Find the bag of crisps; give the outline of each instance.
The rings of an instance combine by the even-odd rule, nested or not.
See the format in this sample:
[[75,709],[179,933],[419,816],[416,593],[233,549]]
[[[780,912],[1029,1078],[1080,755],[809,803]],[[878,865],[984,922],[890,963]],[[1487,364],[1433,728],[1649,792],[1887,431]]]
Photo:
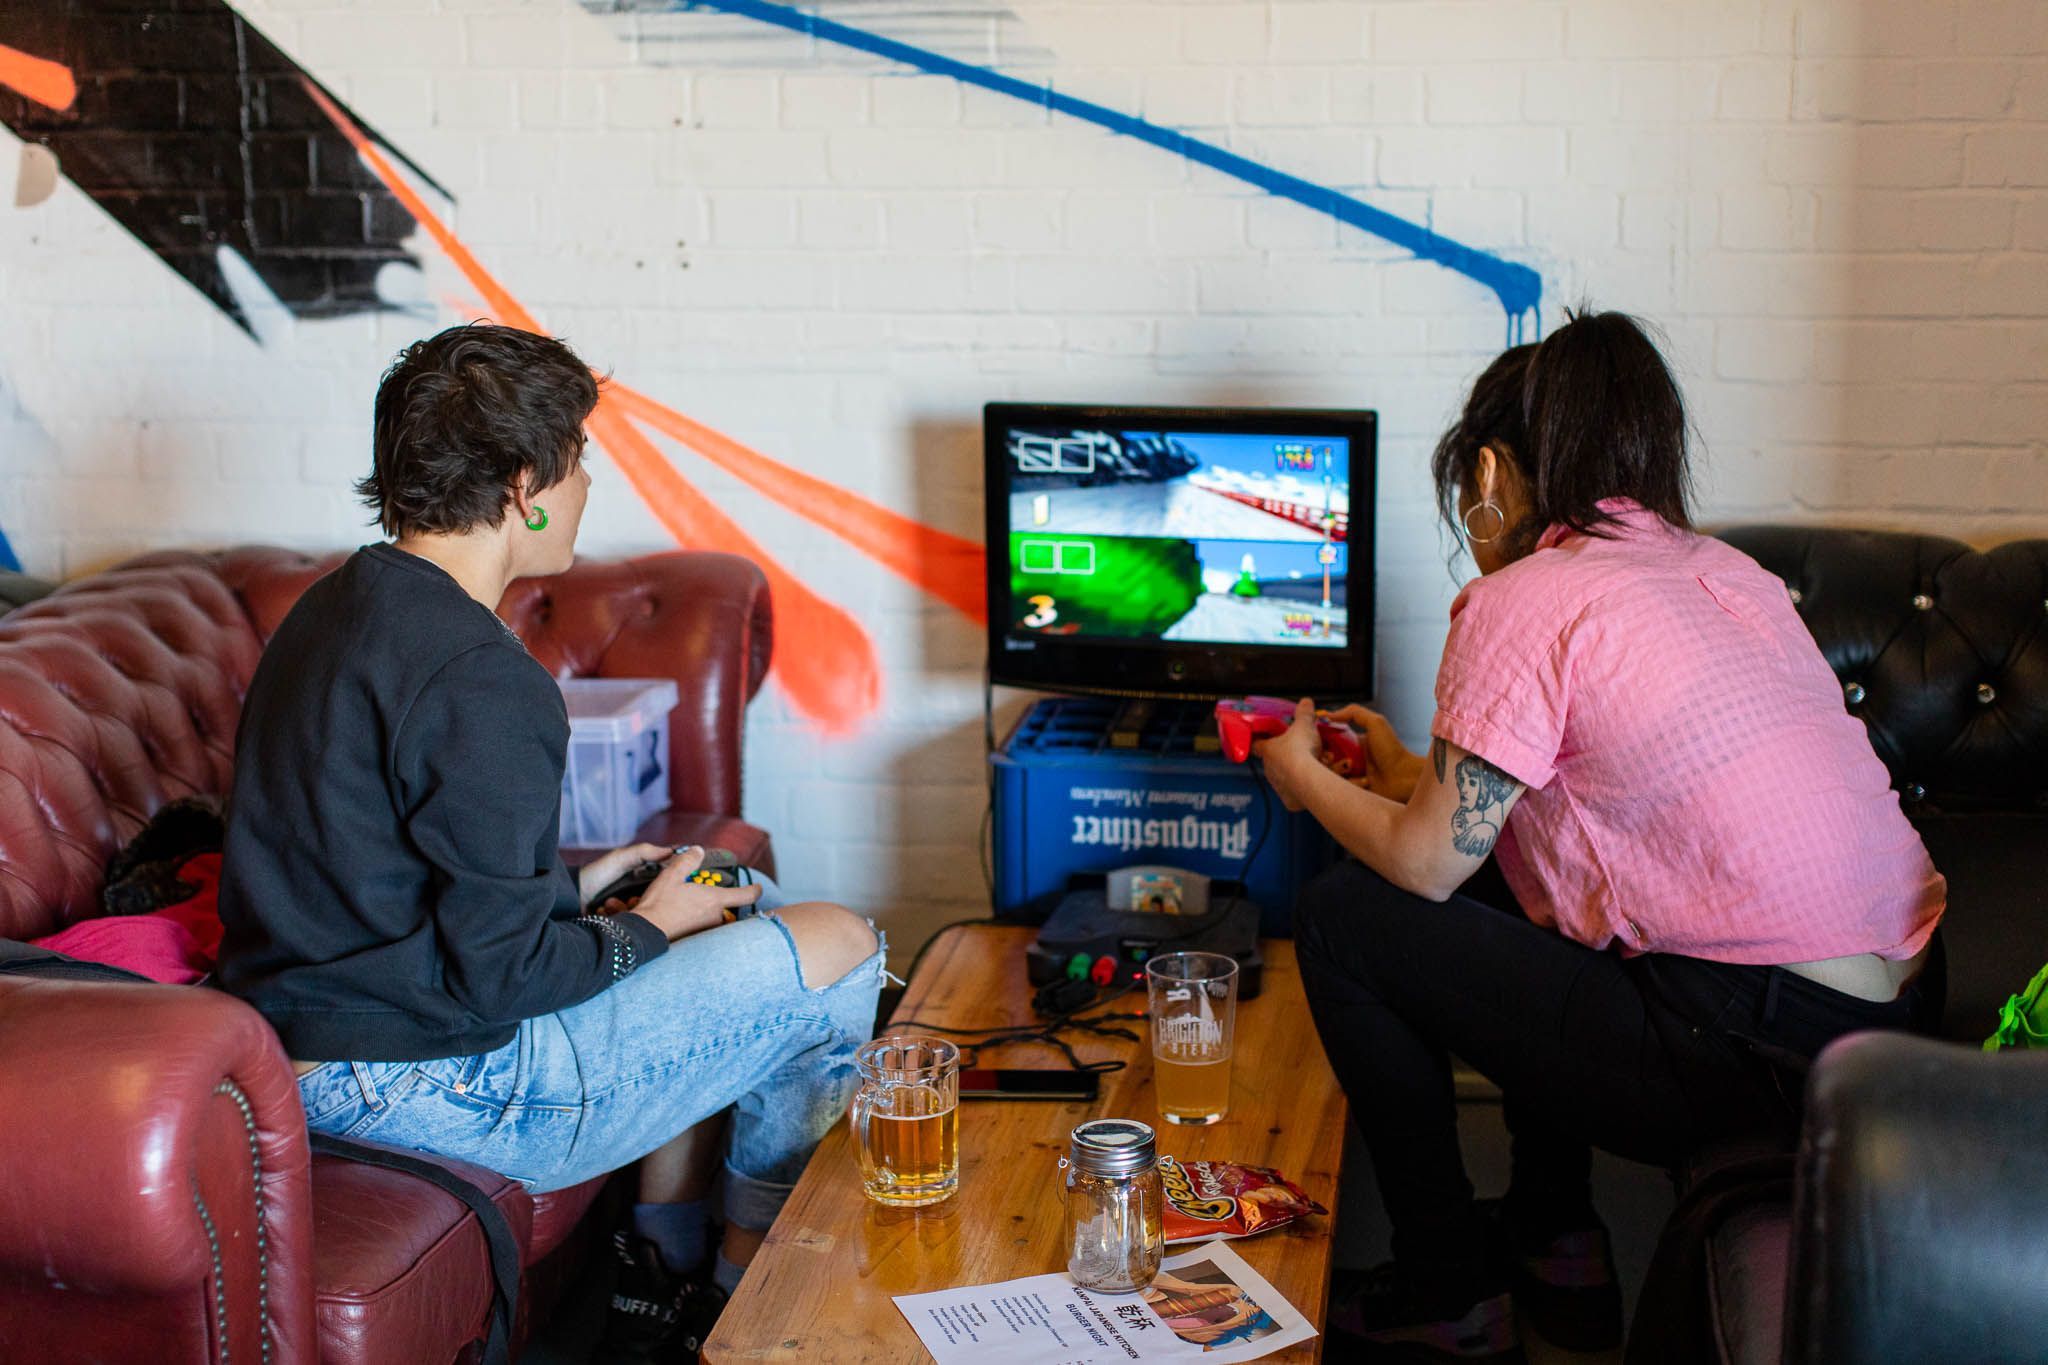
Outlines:
[[1166,1243],[1248,1236],[1292,1222],[1305,1214],[1325,1214],[1327,1210],[1274,1170],[1228,1162],[1182,1161],[1166,1155],[1159,1161],[1166,1197],[1164,1221]]

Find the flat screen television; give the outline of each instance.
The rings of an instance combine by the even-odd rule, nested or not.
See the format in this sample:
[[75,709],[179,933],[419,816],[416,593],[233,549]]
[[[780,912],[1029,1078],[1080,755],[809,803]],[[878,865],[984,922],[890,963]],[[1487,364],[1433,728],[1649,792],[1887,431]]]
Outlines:
[[990,673],[994,683],[1039,689],[1173,697],[1217,697],[1253,694],[1368,696],[1372,686],[1376,416],[1372,411],[1139,407],[992,403],[984,408]]

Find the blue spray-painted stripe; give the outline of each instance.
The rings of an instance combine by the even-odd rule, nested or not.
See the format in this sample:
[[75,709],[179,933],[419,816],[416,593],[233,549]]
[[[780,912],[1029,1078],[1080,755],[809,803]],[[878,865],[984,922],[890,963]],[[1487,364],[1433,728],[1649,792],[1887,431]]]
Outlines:
[[0,569],[20,572],[22,565],[6,536],[4,530],[0,530]]
[[1158,147],[1356,227],[1492,289],[1509,315],[1511,332],[1518,330],[1523,316],[1539,308],[1542,277],[1532,268],[1484,253],[1328,187],[1302,179],[1162,125],[1008,75],[767,0],[673,0],[677,9],[726,13],[785,28],[1034,104]]

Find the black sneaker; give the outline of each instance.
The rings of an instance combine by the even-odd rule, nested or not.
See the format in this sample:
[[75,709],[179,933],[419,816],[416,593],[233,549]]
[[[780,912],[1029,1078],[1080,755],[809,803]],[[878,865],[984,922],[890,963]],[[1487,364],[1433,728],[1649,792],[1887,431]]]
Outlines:
[[1548,1343],[1573,1352],[1599,1352],[1620,1346],[1624,1332],[1622,1296],[1607,1230],[1595,1217],[1588,1226],[1559,1233],[1534,1233],[1513,1224],[1501,1199],[1481,1199],[1476,1205],[1496,1233],[1496,1245],[1503,1248],[1510,1269],[1514,1299],[1536,1332]]
[[592,1359],[598,1365],[694,1365],[725,1303],[726,1295],[712,1283],[668,1270],[653,1243],[624,1231],[615,1232],[612,1245],[618,1262],[617,1278],[604,1333]]
[[1413,1280],[1391,1261],[1362,1272],[1339,1272],[1333,1284],[1324,1359],[1335,1362],[1479,1362],[1483,1365],[1525,1365],[1526,1359],[1517,1333],[1512,1302],[1504,1282],[1476,1298],[1448,1297]]

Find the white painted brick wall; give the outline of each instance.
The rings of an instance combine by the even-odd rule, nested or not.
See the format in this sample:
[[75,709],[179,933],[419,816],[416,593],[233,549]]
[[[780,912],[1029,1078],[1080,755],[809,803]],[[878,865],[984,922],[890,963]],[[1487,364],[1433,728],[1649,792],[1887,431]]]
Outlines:
[[[1423,734],[1452,579],[1429,507],[1426,453],[1469,379],[1504,342],[1504,318],[1486,290],[1323,216],[1162,152],[994,94],[718,16],[644,14],[610,22],[558,0],[249,0],[242,9],[455,193],[450,221],[511,290],[601,368],[775,456],[964,536],[980,535],[979,405],[998,398],[1366,405],[1381,410],[1379,698],[1412,741]],[[1909,526],[1985,541],[2048,532],[2048,11],[2035,0],[1015,0],[928,20],[970,62],[1003,52],[1019,74],[1192,133],[1541,271],[1547,327],[1578,298],[1643,311],[1664,327],[1701,427],[1705,517]],[[391,280],[413,311],[334,322],[271,322],[255,346],[68,186],[42,207],[0,211],[0,523],[34,571],[74,575],[143,548],[252,538],[328,548],[369,536],[346,488],[365,462],[375,377],[397,347],[452,320],[475,292],[420,238],[427,278]],[[679,467],[788,565],[864,621],[886,666],[882,706],[859,735],[822,744],[772,689],[750,714],[748,812],[775,831],[789,884],[877,910],[905,951],[932,925],[981,906],[980,632],[696,456],[669,448]],[[595,555],[658,549],[669,542],[622,478],[601,462],[585,535]]]

